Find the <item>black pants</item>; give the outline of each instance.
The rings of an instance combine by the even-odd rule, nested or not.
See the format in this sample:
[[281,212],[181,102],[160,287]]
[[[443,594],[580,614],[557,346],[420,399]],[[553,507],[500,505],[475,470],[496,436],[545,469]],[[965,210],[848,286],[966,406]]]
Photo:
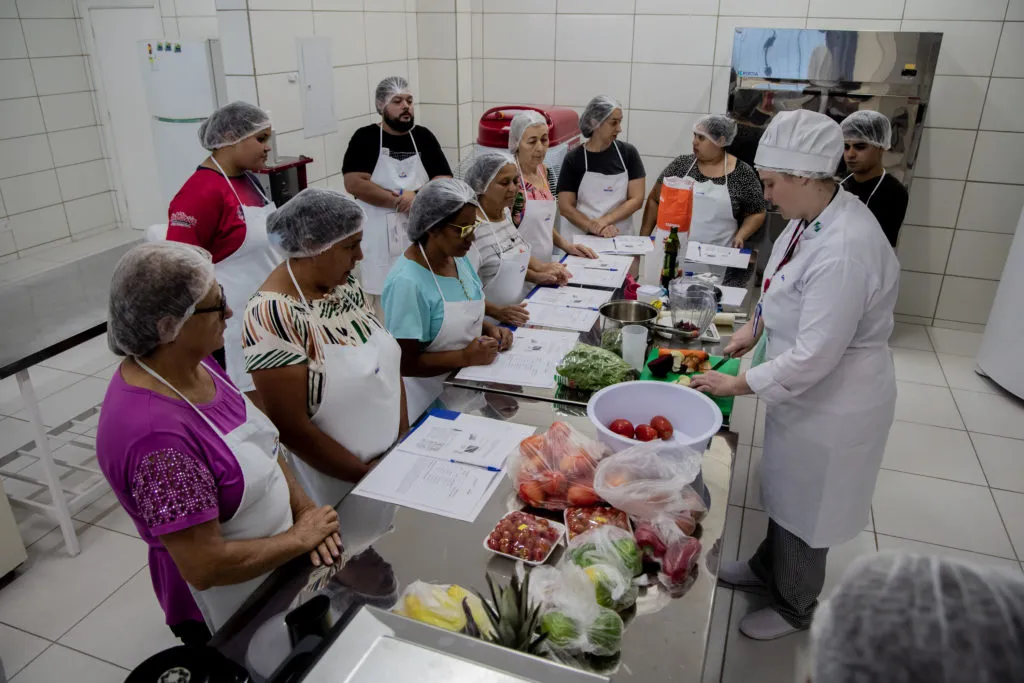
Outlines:
[[213,352],[212,354],[214,358],[222,368],[226,370],[226,360],[225,351],[223,347]]
[[770,519],[767,536],[749,562],[750,568],[770,589],[776,611],[794,627],[805,628],[810,625],[824,582],[828,548],[811,548],[805,542]]
[[174,636],[178,638],[184,645],[193,646],[205,645],[211,639],[212,635],[205,623],[200,621],[193,620],[190,620],[169,626]]

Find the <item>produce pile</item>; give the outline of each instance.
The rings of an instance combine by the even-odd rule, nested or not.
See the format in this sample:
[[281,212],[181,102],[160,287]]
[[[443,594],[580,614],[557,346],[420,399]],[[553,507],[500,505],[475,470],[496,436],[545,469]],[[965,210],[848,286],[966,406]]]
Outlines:
[[602,344],[608,343],[608,347],[604,348],[578,343],[563,359],[561,363],[556,369],[557,373],[556,380],[569,388],[595,391],[614,384],[637,379],[638,375],[623,359],[609,348],[616,349],[621,353],[621,332],[617,344],[614,336],[610,334],[607,341],[603,340]]
[[555,546],[562,537],[563,531],[559,525],[541,517],[520,511],[515,511],[508,514],[500,520],[486,540],[486,547],[496,553],[529,563],[541,563],[547,560]]
[[591,506],[601,502],[593,488],[593,481],[598,462],[610,454],[610,448],[587,437],[564,422],[554,422],[546,433],[531,436],[521,442],[517,452],[510,455],[508,462],[508,472],[521,499],[529,505],[550,510],[562,510],[570,506]]

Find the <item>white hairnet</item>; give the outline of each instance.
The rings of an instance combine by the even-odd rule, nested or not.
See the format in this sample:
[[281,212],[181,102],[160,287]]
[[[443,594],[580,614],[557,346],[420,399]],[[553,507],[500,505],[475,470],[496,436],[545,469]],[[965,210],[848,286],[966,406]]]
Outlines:
[[511,121],[509,131],[508,150],[513,154],[517,153],[519,145],[524,134],[527,129],[535,125],[548,125],[546,117],[536,110],[524,110],[515,115]]
[[771,121],[761,137],[755,157],[755,166],[759,169],[812,178],[828,178],[833,177],[844,152],[843,134],[839,124],[826,115],[808,110],[780,111]]
[[377,113],[381,114],[389,101],[395,96],[399,94],[412,94],[407,80],[400,76],[391,76],[380,81],[376,88],[375,95],[375,104]]
[[621,109],[622,105],[617,100],[610,96],[604,95],[598,95],[591,99],[586,106],[580,117],[579,122],[580,130],[584,137],[590,138],[593,134],[594,130],[602,124],[612,113],[616,109]]
[[694,125],[693,132],[709,140],[720,148],[725,148],[733,142],[737,134],[737,123],[727,115],[719,114],[709,114],[702,117]]
[[278,209],[270,214],[267,220],[268,239],[285,254],[292,257],[310,257],[325,251],[335,244],[362,230],[365,217],[364,211],[354,200],[335,190],[313,187],[307,187]]
[[1024,577],[1017,572],[973,565],[959,560],[903,554],[886,553],[861,557],[850,565],[835,593],[819,607],[812,625],[813,681],[825,683],[942,683],[1024,681]]
[[464,181],[452,178],[438,178],[427,183],[418,191],[410,210],[408,228],[408,236],[411,241],[416,242],[444,219],[458,212],[467,204],[479,207],[476,192]]
[[108,307],[108,345],[115,354],[136,357],[145,356],[160,345],[174,340],[200,300],[207,294],[215,280],[214,265],[209,253],[196,246],[170,241],[140,244],[125,253],[116,264],[110,287]]
[[884,115],[876,111],[868,110],[860,110],[853,113],[841,122],[841,128],[845,139],[866,143],[886,150],[890,149],[892,132],[889,119]]
[[479,195],[484,194],[499,172],[504,166],[515,163],[513,158],[507,153],[498,150],[482,152],[474,157],[464,176],[465,182]]
[[271,126],[269,114],[264,110],[254,105],[239,100],[218,108],[201,124],[198,133],[200,142],[204,149],[211,151],[235,144]]

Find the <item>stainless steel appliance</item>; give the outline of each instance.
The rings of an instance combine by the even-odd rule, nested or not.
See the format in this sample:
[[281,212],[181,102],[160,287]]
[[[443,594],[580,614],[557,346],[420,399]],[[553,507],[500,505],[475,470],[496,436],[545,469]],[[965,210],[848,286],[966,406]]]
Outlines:
[[[737,28],[735,32],[727,111],[739,122],[739,133],[729,151],[752,165],[759,139],[768,123],[777,112],[803,108],[824,113],[839,121],[858,109],[876,110],[886,115],[893,124],[892,148],[884,155],[884,168],[909,188],[920,143],[942,37],[942,33],[925,33],[762,28]],[[769,212],[767,237],[774,241],[786,224],[780,215]],[[766,259],[771,249],[760,249]],[[842,163],[838,172],[845,175]]]

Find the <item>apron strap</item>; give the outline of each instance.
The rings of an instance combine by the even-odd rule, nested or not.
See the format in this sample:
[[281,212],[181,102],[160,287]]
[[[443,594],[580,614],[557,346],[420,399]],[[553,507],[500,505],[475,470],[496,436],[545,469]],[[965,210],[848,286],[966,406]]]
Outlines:
[[238,194],[233,185],[221,166],[212,155],[208,158],[214,163],[221,174],[224,178],[232,192],[235,196],[238,201],[240,206],[243,204]]
[[290,258],[285,260],[286,268],[292,283],[296,290],[302,303],[307,309],[311,309],[311,308],[300,287],[295,277],[290,264]]
[[613,140],[612,144],[615,149],[617,153],[623,168],[623,172],[627,172],[627,180],[628,178],[628,168],[627,168],[620,150],[617,145],[617,141]]
[[[383,125],[379,125],[379,153],[378,157],[380,156],[380,152],[383,148]],[[415,141],[415,138],[412,133],[412,129],[410,129],[409,134],[414,150],[416,156],[419,156],[418,148]]]
[[[432,269],[424,251],[422,244],[417,244],[418,247],[422,255],[430,273],[431,273],[443,302],[447,303],[436,275]],[[457,274],[458,272],[458,260],[455,261]]]
[[[883,172],[875,186],[864,202],[865,206],[869,206],[872,198],[875,193],[887,174],[887,170],[883,168]],[[855,174],[851,173],[844,178],[840,182],[840,186],[845,186],[845,182]]]
[[[726,152],[723,157],[723,178],[726,189],[728,189],[728,155]],[[684,177],[687,176],[697,163],[698,158],[695,153],[693,162],[684,175]],[[713,182],[713,179],[707,179]],[[621,152],[620,154],[620,160],[621,158]]]
[[[144,363],[141,359],[135,358],[135,362],[146,372],[161,383],[172,390],[200,416],[221,439],[226,441],[226,435],[214,425],[212,421],[201,411],[174,386]],[[213,371],[206,365],[205,361],[201,361],[202,366],[214,379],[216,385],[217,379],[240,395],[243,395],[237,388],[221,379],[217,377],[217,373]]]

